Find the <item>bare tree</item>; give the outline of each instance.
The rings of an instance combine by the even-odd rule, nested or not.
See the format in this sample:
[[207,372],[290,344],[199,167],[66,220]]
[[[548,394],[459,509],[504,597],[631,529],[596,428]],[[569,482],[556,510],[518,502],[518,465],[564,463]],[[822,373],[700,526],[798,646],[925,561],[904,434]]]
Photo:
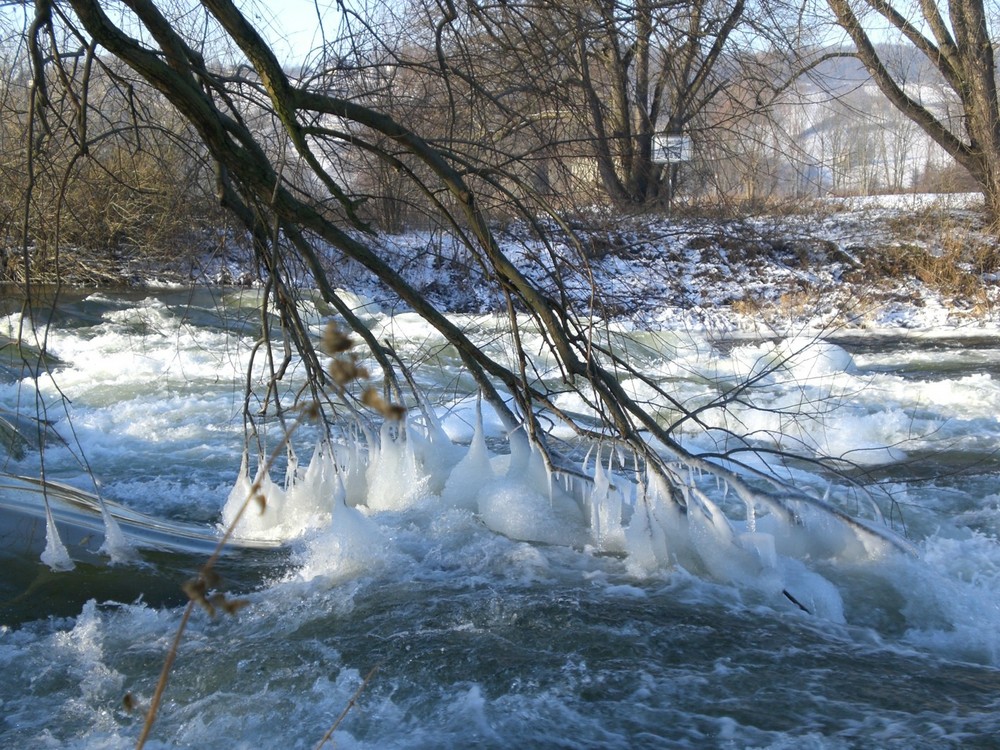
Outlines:
[[[996,15],[982,0],[955,0],[946,5],[930,0],[914,4],[894,2],[890,0],[827,0],[839,24],[851,38],[858,56],[878,86],[891,103],[916,123],[953,158],[970,173],[983,192],[987,209],[994,221],[1000,221],[1000,105],[997,94],[997,72],[994,52]],[[939,73],[944,85],[943,95],[932,88],[911,83],[904,75],[908,67],[896,65],[886,53],[892,47],[875,45],[876,34],[882,42],[886,25],[895,32],[896,38],[924,57],[929,65]]]
[[739,48],[747,42],[741,35],[752,32],[759,41],[769,26],[758,19],[759,7],[751,14],[744,0],[718,3],[699,0],[587,0],[578,3],[526,0],[497,2],[468,0],[426,5],[424,12],[437,28],[436,44],[441,65],[455,78],[461,77],[490,104],[495,117],[506,121],[492,132],[507,138],[519,137],[522,164],[531,161],[540,175],[550,161],[573,164],[570,173],[599,184],[606,198],[622,203],[651,204],[670,191],[670,172],[652,158],[655,135],[684,133],[744,73]]
[[[221,217],[212,197],[211,180],[206,181],[206,153],[186,121],[145,83],[118,61],[98,54],[93,44],[72,35],[65,25],[50,30],[46,47],[55,50],[39,75],[31,74],[29,54],[42,55],[38,42],[28,45],[25,29],[11,30],[3,63],[5,82],[0,107],[3,125],[0,131],[0,172],[9,188],[0,198],[0,225],[6,257],[0,267],[0,279],[120,281],[127,260],[135,256],[169,258],[179,245],[196,243],[198,228]],[[21,253],[10,251],[21,244]]]
[[[741,461],[745,452],[784,450],[762,447],[706,415],[744,397],[752,382],[735,384],[711,404],[681,404],[670,384],[649,378],[598,319],[601,290],[590,286],[591,302],[579,303],[568,291],[569,280],[586,283],[589,270],[586,249],[563,226],[557,247],[545,225],[560,227],[560,216],[538,214],[543,201],[528,188],[514,158],[510,170],[487,162],[484,152],[498,153],[495,140],[482,145],[477,129],[490,126],[489,113],[455,110],[476,115],[461,133],[462,115],[448,115],[454,131],[433,143],[375,106],[370,92],[360,99],[335,81],[345,67],[343,56],[330,54],[313,73],[290,78],[266,42],[232,0],[204,0],[183,8],[144,0],[38,0],[30,41],[34,48],[33,87],[43,98],[34,102],[31,139],[46,138],[44,85],[61,52],[58,28],[98,59],[111,56],[152,87],[191,127],[215,163],[217,196],[252,236],[255,259],[263,270],[266,306],[279,314],[288,342],[261,341],[277,350],[276,379],[296,352],[308,374],[309,413],[335,418],[327,406],[348,400],[354,360],[326,366],[299,315],[291,273],[296,266],[309,269],[323,297],[365,342],[388,374],[401,369],[340,296],[331,280],[330,263],[352,262],[368,270],[446,338],[506,426],[514,449],[541,458],[550,471],[569,470],[551,447],[543,419],[559,419],[581,438],[628,449],[645,484],[657,489],[639,497],[632,519],[639,534],[648,531],[656,559],[667,562],[674,552],[666,547],[666,519],[697,518],[737,546],[737,537],[724,514],[693,477],[704,471],[726,484],[743,509],[760,506],[795,524],[804,504],[819,507],[860,531],[901,544],[889,531],[857,520],[778,477]],[[454,321],[411,285],[379,245],[348,180],[353,162],[342,158],[348,146],[377,161],[423,195],[449,233],[465,247],[500,302],[512,355],[504,362],[489,355]],[[548,285],[533,282],[499,242],[480,198],[503,199],[532,234],[538,252],[550,257]],[[191,27],[224,33],[244,59],[235,66],[208,56]],[[555,374],[541,374],[521,338],[526,316],[537,329],[545,357],[554,364]],[[677,434],[690,424],[721,437],[716,448],[697,454],[681,444]],[[389,419],[400,417],[398,405],[366,389],[357,400]],[[668,408],[656,410],[622,385],[628,378],[640,383]],[[596,417],[564,411],[559,396],[571,390]],[[455,88],[444,92],[449,106],[457,93],[481,88],[457,71]],[[205,576],[188,588],[193,600],[204,597],[211,581]],[[343,353],[343,336],[324,343],[327,353]],[[732,9],[721,17],[723,25],[741,15]],[[431,62],[448,71],[448,59],[439,57]],[[109,10],[124,6],[130,12],[112,17]],[[447,16],[435,28],[439,33],[451,22]],[[631,56],[620,48],[611,58]]]

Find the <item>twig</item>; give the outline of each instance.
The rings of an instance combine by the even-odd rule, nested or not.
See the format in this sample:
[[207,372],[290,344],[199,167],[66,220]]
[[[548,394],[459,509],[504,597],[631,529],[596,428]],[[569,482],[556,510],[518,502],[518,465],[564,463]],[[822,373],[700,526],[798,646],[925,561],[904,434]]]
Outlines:
[[185,631],[196,603],[200,603],[211,610],[211,604],[205,597],[210,582],[216,578],[213,569],[223,549],[233,535],[236,525],[242,517],[252,500],[259,498],[263,477],[304,420],[312,416],[312,410],[307,410],[304,414],[300,415],[287,431],[284,438],[268,457],[257,478],[252,485],[241,507],[221,537],[214,551],[200,571],[197,577],[184,586],[184,590],[190,597],[167,655],[149,707],[147,711],[142,731],[136,743],[136,750],[142,750],[156,720],[163,695]]
[[178,652],[179,646],[194,607],[195,600],[191,599],[186,607],[179,626],[167,655],[146,716],[142,731],[136,743],[137,750],[143,748],[155,721],[167,682]]
[[362,683],[357,689],[341,713],[319,742],[315,750],[319,750],[331,739],[333,734],[346,717],[349,712],[356,704],[359,697],[373,678],[380,667],[377,663],[368,673],[365,677]]

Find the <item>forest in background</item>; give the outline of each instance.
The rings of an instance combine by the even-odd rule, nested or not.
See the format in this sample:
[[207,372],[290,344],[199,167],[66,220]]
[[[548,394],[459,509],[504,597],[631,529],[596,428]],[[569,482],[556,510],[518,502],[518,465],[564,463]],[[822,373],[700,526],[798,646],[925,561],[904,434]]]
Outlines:
[[[694,2],[561,4],[542,2],[454,5],[378,3],[337,14],[326,43],[288,74],[289,80],[385,114],[438,149],[461,157],[460,171],[476,180],[479,202],[494,223],[555,211],[604,229],[603,208],[629,214],[738,216],[766,211],[808,210],[815,199],[833,196],[978,189],[976,179],[936,139],[888,98],[848,44],[830,46],[832,19],[810,24],[781,4]],[[41,2],[37,13],[55,13],[42,50],[30,6],[9,6],[3,15],[0,159],[3,278],[58,279],[122,284],[124,260],[173,261],[180,255],[212,255],[249,239],[222,207],[218,165],[190,121],[179,114],[163,93],[95,42],[81,37],[71,9]],[[385,135],[368,141],[357,127],[330,113],[314,115],[301,134],[319,144],[314,163],[283,135],[282,113],[273,107],[260,73],[219,29],[206,25],[191,37],[244,124],[301,192],[336,197],[324,210],[345,213],[360,227],[391,233],[432,228],[440,224],[438,198],[412,160]],[[877,52],[923,107],[954,129],[962,108],[948,82],[919,46],[884,41]],[[654,153],[656,138],[665,134],[688,139],[683,161],[661,162]],[[173,2],[163,12],[180,16],[186,6]]]

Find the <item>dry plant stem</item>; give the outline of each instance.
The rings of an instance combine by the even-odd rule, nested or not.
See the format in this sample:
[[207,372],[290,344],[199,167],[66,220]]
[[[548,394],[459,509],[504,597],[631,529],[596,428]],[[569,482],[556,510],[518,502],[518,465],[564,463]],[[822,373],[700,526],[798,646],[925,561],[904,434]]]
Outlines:
[[[288,428],[283,439],[268,457],[257,478],[253,483],[242,505],[232,521],[226,528],[215,549],[200,571],[196,580],[206,582],[211,579],[213,568],[225,546],[232,537],[235,527],[243,516],[251,501],[258,497],[261,487],[261,481],[282,451],[286,448],[292,436],[299,426],[313,414],[309,409],[303,414]],[[191,597],[186,607],[167,655],[148,710],[145,719],[142,731],[136,743],[136,749],[141,750],[144,746],[157,717],[162,698],[185,631],[196,603],[195,599]]]
[[333,734],[346,717],[350,710],[356,705],[357,701],[361,694],[366,688],[373,678],[380,666],[378,664],[370,670],[345,707],[333,724],[326,732],[317,745],[315,750],[319,750],[331,739]]
[[175,635],[168,652],[146,716],[142,731],[136,743],[137,750],[143,748],[153,726],[166,686],[170,672],[176,659],[180,643],[193,610],[195,603],[193,599],[188,602]]

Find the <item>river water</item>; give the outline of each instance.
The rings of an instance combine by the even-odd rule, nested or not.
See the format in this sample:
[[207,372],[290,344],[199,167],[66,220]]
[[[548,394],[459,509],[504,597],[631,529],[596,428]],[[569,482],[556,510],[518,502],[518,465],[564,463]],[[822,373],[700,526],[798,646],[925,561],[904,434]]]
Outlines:
[[[1000,339],[982,335],[835,335],[808,346],[803,338],[718,340],[692,332],[631,333],[627,343],[649,377],[669,385],[682,404],[706,404],[737,382],[755,382],[728,410],[705,409],[707,431],[681,428],[682,439],[693,451],[726,445],[728,431],[754,434],[756,446],[794,449],[806,458],[773,470],[845,511],[898,534],[907,553],[806,506],[801,527],[785,525],[761,508],[735,509],[724,483],[694,475],[729,517],[728,530],[661,512],[643,527],[641,489],[611,461],[618,497],[541,486],[529,463],[512,472],[501,425],[488,409],[477,432],[476,397],[452,354],[416,317],[366,309],[367,321],[418,366],[414,374],[440,418],[440,430],[359,454],[348,445],[316,452],[308,429],[297,436],[298,481],[283,492],[284,463],[274,471],[267,512],[242,522],[241,537],[284,542],[222,569],[232,592],[250,604],[233,617],[195,613],[184,636],[149,747],[313,748],[330,729],[337,748],[855,748],[996,747],[1000,729],[1000,420]],[[66,296],[47,319],[51,374],[0,370],[0,414],[35,414],[39,406],[64,444],[50,437],[42,455],[29,444],[3,455],[3,470],[11,475],[45,476],[172,523],[216,529],[250,481],[241,472],[245,371],[260,322],[256,292],[174,291]],[[35,559],[4,562],[28,582],[6,589],[0,632],[0,747],[121,748],[133,746],[186,600],[171,577],[201,564],[190,550],[78,565],[55,573]],[[456,318],[501,357],[509,355],[490,317]],[[24,334],[14,305],[0,318],[0,336]],[[601,480],[592,460],[568,446],[578,469]],[[319,336],[325,311],[307,304],[303,311]],[[767,452],[745,453],[748,470],[768,468]],[[823,468],[807,459],[823,453],[852,460]],[[559,405],[583,414],[587,405],[568,393]],[[332,465],[348,466],[345,483],[330,481]],[[80,539],[63,539],[73,557]],[[293,367],[285,396],[296,391]],[[671,408],[650,402],[667,420]]]

